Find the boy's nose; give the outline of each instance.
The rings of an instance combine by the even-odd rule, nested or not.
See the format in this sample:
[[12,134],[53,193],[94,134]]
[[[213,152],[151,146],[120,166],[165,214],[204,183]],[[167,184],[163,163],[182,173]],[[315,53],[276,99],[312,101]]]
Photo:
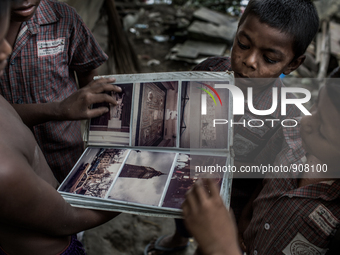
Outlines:
[[254,70],[256,70],[257,66],[256,61],[256,53],[254,52],[250,52],[246,57],[243,62],[244,64],[245,65],[250,68]]

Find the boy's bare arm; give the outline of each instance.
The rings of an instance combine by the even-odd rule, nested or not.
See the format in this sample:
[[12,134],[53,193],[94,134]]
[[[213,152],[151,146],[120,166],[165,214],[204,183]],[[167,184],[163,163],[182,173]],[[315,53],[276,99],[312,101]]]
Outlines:
[[102,92],[108,91],[121,92],[121,88],[111,84],[116,81],[113,79],[102,79],[90,82],[88,85],[80,89],[67,98],[60,102],[56,102],[37,104],[14,104],[12,105],[20,116],[25,124],[30,127],[50,121],[80,120],[93,118],[99,116],[108,111],[108,107],[103,107],[94,109],[90,109],[91,105],[95,103],[102,103],[104,102],[112,104],[116,104],[116,101],[110,96]]
[[208,186],[210,191],[209,194],[200,181],[196,183],[192,189],[188,193],[185,201],[182,206],[185,220],[185,224],[187,228],[197,241],[200,249],[205,255],[240,255],[241,253],[240,249],[238,246],[236,224],[232,214],[228,211],[224,205],[217,188],[211,179],[204,180]]
[[[67,236],[99,225],[115,217],[117,213],[90,210],[85,209],[75,208],[66,203],[59,193],[48,183],[37,175],[31,165],[31,159],[26,156],[14,146],[4,146],[1,143],[0,152],[0,158],[2,163],[0,169],[0,199],[1,203],[0,218],[0,226],[3,225],[8,228],[19,229],[27,229],[35,232],[52,236]],[[46,163],[46,171],[50,171]]]

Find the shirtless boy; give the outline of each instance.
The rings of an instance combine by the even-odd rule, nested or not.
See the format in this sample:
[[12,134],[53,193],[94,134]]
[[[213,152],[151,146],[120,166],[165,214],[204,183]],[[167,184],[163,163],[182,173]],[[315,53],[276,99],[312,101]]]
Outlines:
[[[23,122],[15,110],[1,95],[0,97],[0,159],[1,163],[0,172],[0,202],[1,206],[0,215],[0,254],[22,255],[29,254],[42,254],[46,255],[65,254],[85,254],[81,245],[73,235],[78,232],[97,226],[115,217],[116,213],[75,208],[68,205],[56,190],[57,183],[31,131]],[[5,38],[9,22],[9,8],[12,1],[8,0],[0,0],[0,66],[2,75],[9,55],[12,49]],[[98,83],[105,88],[112,80],[103,79]]]

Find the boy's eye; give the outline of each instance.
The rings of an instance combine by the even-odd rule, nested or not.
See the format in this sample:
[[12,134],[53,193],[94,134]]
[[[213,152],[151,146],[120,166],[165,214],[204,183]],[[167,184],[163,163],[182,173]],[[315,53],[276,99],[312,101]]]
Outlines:
[[266,62],[270,64],[276,64],[278,61],[273,60],[269,58],[265,55],[263,56]]
[[237,39],[238,46],[242,49],[244,50],[249,49],[249,47],[243,44],[238,40]]

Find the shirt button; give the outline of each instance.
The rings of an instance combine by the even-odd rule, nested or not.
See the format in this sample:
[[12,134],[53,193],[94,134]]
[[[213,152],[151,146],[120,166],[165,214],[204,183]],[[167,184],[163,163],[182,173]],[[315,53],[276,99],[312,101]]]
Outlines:
[[270,228],[270,224],[266,223],[265,224],[264,226],[265,230],[269,230]]
[[12,63],[11,61],[11,65],[15,65],[15,64],[14,60]]
[[257,250],[254,250],[253,254],[256,255],[258,254]]
[[23,99],[21,98],[17,100],[17,104],[23,104]]

